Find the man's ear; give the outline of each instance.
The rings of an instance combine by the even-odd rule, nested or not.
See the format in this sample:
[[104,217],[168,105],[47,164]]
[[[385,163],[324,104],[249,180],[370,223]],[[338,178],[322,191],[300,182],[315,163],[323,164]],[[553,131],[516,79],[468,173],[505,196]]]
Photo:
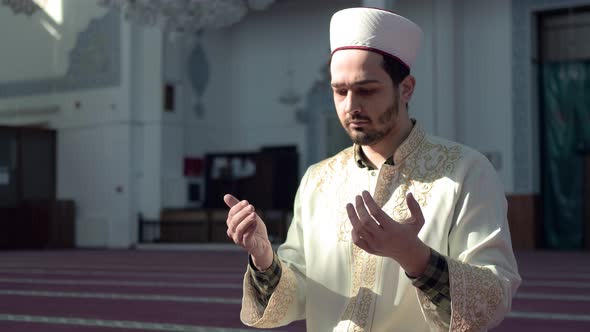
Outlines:
[[416,82],[414,77],[412,75],[408,75],[400,84],[401,96],[401,101],[404,105],[405,104],[409,103],[413,94]]

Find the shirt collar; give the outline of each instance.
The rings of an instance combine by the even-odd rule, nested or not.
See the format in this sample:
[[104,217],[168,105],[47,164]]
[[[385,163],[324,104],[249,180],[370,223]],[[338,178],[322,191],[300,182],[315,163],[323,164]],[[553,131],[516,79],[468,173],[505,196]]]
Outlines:
[[[414,125],[413,128],[408,136],[397,149],[393,155],[386,159],[384,163],[386,165],[393,165],[398,164],[405,159],[415,150],[425,137],[425,132],[419,123],[414,119],[411,120]],[[362,145],[354,144],[353,150],[356,163],[359,168],[372,168],[366,161],[366,157],[360,146]]]

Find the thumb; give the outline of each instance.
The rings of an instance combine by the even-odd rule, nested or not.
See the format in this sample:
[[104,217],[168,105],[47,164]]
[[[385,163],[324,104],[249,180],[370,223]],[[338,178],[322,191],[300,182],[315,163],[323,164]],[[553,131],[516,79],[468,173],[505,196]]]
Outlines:
[[422,227],[424,224],[424,217],[419,204],[414,197],[412,193],[408,193],[407,197],[406,198],[408,207],[412,216],[414,220],[413,222],[417,224],[418,230],[419,231]]
[[239,203],[239,201],[237,198],[230,194],[226,194],[223,199],[227,206],[230,207],[230,208]]

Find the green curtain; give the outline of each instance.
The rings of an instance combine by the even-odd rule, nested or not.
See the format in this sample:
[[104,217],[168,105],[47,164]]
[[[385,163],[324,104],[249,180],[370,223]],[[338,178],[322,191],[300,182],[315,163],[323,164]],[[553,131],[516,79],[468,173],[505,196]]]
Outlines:
[[584,242],[583,197],[584,176],[583,171],[583,155],[590,152],[590,62],[570,62],[566,63],[546,63],[541,66],[542,79],[543,125],[543,182],[544,234],[547,247],[558,249],[575,249],[582,248]]

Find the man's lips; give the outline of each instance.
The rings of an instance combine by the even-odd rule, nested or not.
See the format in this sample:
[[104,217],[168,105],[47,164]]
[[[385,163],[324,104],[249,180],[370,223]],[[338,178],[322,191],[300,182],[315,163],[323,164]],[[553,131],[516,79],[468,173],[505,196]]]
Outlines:
[[348,120],[347,123],[350,127],[350,125],[357,126],[361,126],[369,123],[370,122],[369,120],[361,119],[355,119],[353,120]]

